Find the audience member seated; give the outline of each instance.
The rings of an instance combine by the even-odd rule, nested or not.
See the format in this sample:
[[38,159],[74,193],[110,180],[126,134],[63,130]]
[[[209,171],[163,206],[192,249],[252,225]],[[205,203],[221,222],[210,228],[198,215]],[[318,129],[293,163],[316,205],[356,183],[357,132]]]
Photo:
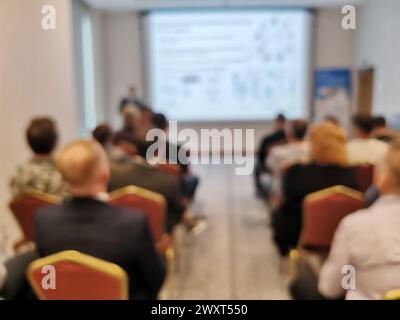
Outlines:
[[129,105],[124,108],[122,113],[123,119],[123,128],[115,133],[113,137],[113,144],[118,145],[124,148],[126,152],[133,155],[136,151],[135,147],[137,140],[139,121],[141,116],[141,112],[133,105]]
[[189,163],[185,161],[181,161],[179,154],[184,151],[187,158],[189,158],[189,150],[182,150],[182,146],[173,143],[168,140],[168,121],[164,114],[158,113],[153,114],[153,123],[155,127],[164,131],[166,135],[165,148],[162,153],[158,155],[161,160],[165,160],[169,163],[178,164],[181,170],[181,183],[183,196],[189,199],[193,198],[196,190],[199,183],[199,178],[189,173]]
[[295,162],[303,162],[309,159],[309,148],[308,144],[304,139],[307,132],[308,124],[306,120],[295,120],[288,123],[286,127],[286,135],[288,140],[288,144],[279,145],[272,148],[267,159],[267,167],[271,172],[273,177],[272,184],[272,193],[275,195],[281,195],[281,175],[284,169]]
[[99,124],[92,132],[92,135],[95,140],[102,146],[104,150],[105,150],[107,154],[108,152],[112,146],[112,139],[113,133],[111,128],[108,124],[104,123],[101,123],[103,124]]
[[264,137],[262,140],[258,149],[254,174],[257,194],[263,196],[267,195],[268,193],[263,186],[261,181],[261,177],[263,173],[267,172],[266,161],[269,151],[274,145],[286,142],[286,138],[285,127],[286,119],[283,114],[279,114],[275,120],[273,133]]
[[[111,161],[116,160],[123,158],[130,158],[130,151],[126,152],[125,148],[122,145],[116,146],[112,144],[113,134],[111,127],[105,123],[97,126],[92,132],[93,137],[103,148]],[[136,154],[136,146],[134,149]]]
[[58,133],[55,123],[50,118],[36,118],[31,121],[26,131],[26,139],[33,153],[32,158],[28,161],[20,166],[10,182],[11,192],[13,196],[21,194],[28,190],[32,189],[60,196],[65,196],[66,192],[66,184],[56,166],[53,156],[53,152],[56,146],[58,138]]
[[[166,134],[165,141],[161,142],[165,143],[165,150],[160,150],[162,154],[158,154],[159,160],[167,160],[168,163],[178,164],[180,166],[182,173],[187,173],[189,164],[181,161],[180,162],[179,153],[182,147],[180,145],[173,143],[168,140],[168,132],[169,126],[168,121],[164,114],[160,113],[154,113],[152,120],[154,127],[161,130]],[[184,154],[188,155],[187,149]]]
[[[384,167],[377,176],[376,183],[382,196],[370,207],[352,214],[344,218],[337,229],[329,256],[321,271],[319,281],[319,290],[326,298],[335,298],[346,293],[346,299],[381,299],[390,290],[400,288],[400,279],[398,275],[400,270],[400,143],[396,142],[391,145],[386,157]],[[345,265],[351,265],[356,273],[353,280],[348,283],[356,286],[346,291],[342,288],[343,275],[342,270]]]
[[354,165],[367,163],[375,165],[379,164],[380,160],[381,162],[385,156],[388,147],[386,143],[370,137],[370,135],[373,129],[373,118],[366,116],[354,116],[352,120],[353,122],[353,131],[356,138],[348,142],[349,161],[351,165]]
[[37,248],[40,255],[45,256],[65,250],[75,250],[118,264],[128,273],[130,286],[129,290],[131,299],[156,299],[166,272],[164,262],[158,254],[152,236],[147,218],[143,213],[128,210],[111,206],[105,202],[107,198],[107,187],[109,182],[110,170],[106,155],[98,143],[94,141],[79,140],[69,145],[60,153],[58,160],[58,166],[64,178],[69,184],[69,190],[72,197],[59,206],[45,208],[39,211],[36,218],[36,228]]
[[281,255],[287,255],[290,249],[296,246],[299,238],[302,227],[302,205],[303,199],[309,194],[336,185],[343,185],[354,189],[357,187],[356,174],[354,168],[347,167],[348,161],[347,157],[346,138],[345,132],[339,127],[331,123],[326,122],[311,129],[310,136],[310,164],[296,164],[287,169],[283,177],[282,188],[284,200],[273,214],[272,223],[274,239],[279,249]]
[[171,232],[174,226],[180,222],[181,222],[185,208],[182,201],[182,194],[179,179],[159,170],[157,167],[147,162],[146,157],[147,149],[152,142],[137,142],[138,155],[135,158],[123,159],[111,162],[111,173],[110,190],[114,191],[127,186],[132,185],[138,186],[158,193],[162,195],[166,198],[168,204],[167,225],[168,232]]
[[147,139],[147,134],[150,130],[154,128],[153,119],[153,111],[149,107],[145,107],[147,108],[142,109],[138,120],[137,139],[137,140],[142,141],[146,141]]
[[399,132],[388,127],[385,117],[381,116],[377,116],[373,118],[373,130],[370,135],[371,137],[384,142],[389,142],[396,139],[400,138]]

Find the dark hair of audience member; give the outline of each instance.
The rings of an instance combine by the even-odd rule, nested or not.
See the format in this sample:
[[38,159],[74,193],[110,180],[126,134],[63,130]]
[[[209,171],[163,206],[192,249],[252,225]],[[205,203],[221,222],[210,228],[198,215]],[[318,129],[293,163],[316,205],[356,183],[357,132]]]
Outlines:
[[387,123],[385,117],[381,116],[377,116],[373,118],[373,127],[374,129],[378,129],[381,128],[386,127]]
[[308,123],[307,121],[298,119],[299,120],[296,120],[292,121],[291,125],[293,137],[300,140],[304,139],[308,129]]
[[281,113],[277,115],[275,121],[283,123],[286,121],[286,116],[285,118],[284,114]]
[[162,130],[166,130],[168,126],[168,121],[164,114],[160,113],[154,113],[152,118],[152,122],[156,129],[157,128]]
[[92,131],[92,135],[95,140],[104,147],[108,145],[111,141],[113,132],[112,132],[111,128],[108,124],[104,123],[99,125]]
[[29,145],[32,150],[35,154],[44,155],[50,154],[54,149],[57,143],[58,139],[58,134],[57,129],[55,123],[52,119],[48,118],[34,118],[30,123],[26,131],[26,137]]
[[328,122],[335,124],[335,125],[339,125],[339,121],[338,120],[335,116],[329,115],[328,115],[325,117],[325,121]]
[[136,146],[137,154],[141,157],[145,159],[146,159],[146,155],[148,148],[154,143],[150,141],[138,141],[136,144]]
[[353,115],[352,121],[353,125],[364,133],[366,134],[370,134],[373,129],[373,121],[372,117],[363,115],[355,115],[354,117]]

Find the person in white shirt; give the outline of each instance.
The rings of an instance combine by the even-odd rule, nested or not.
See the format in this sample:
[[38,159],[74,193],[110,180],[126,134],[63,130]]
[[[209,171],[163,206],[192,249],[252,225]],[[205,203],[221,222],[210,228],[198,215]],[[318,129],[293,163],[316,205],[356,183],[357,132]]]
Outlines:
[[281,187],[281,175],[285,168],[291,164],[303,161],[307,161],[309,158],[309,144],[304,140],[308,129],[308,122],[304,120],[298,119],[299,120],[294,120],[288,123],[286,127],[286,135],[289,143],[282,145],[278,145],[272,148],[266,162],[266,166],[272,172],[272,194],[279,196]]
[[384,166],[378,171],[375,181],[382,195],[371,207],[349,215],[342,220],[335,234],[330,254],[321,271],[318,285],[319,291],[325,298],[336,298],[346,293],[346,299],[382,299],[388,291],[400,288],[400,142],[392,143],[385,158]]
[[362,116],[358,115],[353,117],[353,130],[356,138],[348,142],[348,156],[350,165],[355,165],[369,163],[367,164],[377,165],[384,158],[387,151],[388,147],[387,143],[378,140],[370,137],[370,135],[373,129],[373,118],[366,116]]

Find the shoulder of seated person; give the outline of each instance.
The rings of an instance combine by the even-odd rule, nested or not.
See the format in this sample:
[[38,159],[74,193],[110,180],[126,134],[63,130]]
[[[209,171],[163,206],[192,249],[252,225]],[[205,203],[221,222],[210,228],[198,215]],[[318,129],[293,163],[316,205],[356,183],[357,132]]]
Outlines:
[[109,205],[112,207],[114,211],[118,212],[118,213],[129,221],[135,222],[137,221],[141,221],[145,220],[147,216],[146,215],[145,213],[139,210],[132,209],[128,208],[123,208]]
[[45,206],[41,208],[39,208],[36,215],[35,214],[35,219],[36,221],[40,221],[44,219],[46,221],[51,220],[58,219],[62,213],[62,208],[64,205],[64,203],[63,203],[53,206]]
[[341,229],[352,230],[356,231],[354,233],[359,232],[359,228],[363,225],[369,225],[371,220],[374,217],[372,216],[370,208],[365,208],[367,209],[362,209],[354,212],[344,217],[340,223]]
[[298,161],[290,163],[287,168],[289,170],[299,170],[311,168],[318,166],[317,164],[305,160],[303,161]]

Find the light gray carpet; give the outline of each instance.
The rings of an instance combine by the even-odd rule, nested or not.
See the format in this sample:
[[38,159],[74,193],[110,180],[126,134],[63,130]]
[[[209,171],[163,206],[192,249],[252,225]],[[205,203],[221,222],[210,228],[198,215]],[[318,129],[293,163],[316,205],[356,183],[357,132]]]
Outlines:
[[179,299],[289,299],[284,278],[278,271],[279,263],[278,255],[271,239],[271,232],[268,225],[269,215],[265,205],[254,196],[253,176],[236,176],[233,165],[199,165],[192,168],[201,178],[201,182],[192,211],[206,216],[208,221],[208,228],[199,235],[183,235],[180,245],[181,249],[180,256],[181,266],[174,278],[174,298]]

